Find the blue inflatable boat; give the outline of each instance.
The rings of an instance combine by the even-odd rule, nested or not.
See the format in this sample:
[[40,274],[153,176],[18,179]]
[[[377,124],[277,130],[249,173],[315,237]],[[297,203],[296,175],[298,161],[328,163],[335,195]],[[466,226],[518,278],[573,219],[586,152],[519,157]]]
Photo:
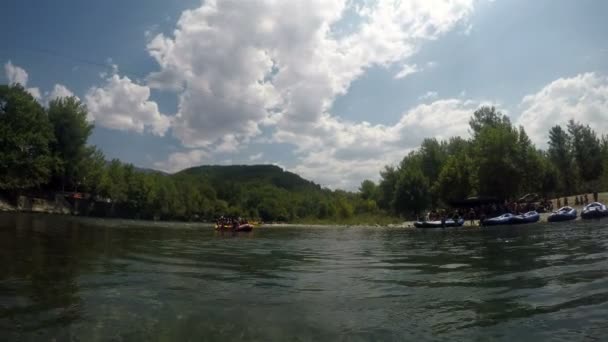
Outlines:
[[508,213],[492,218],[483,220],[482,225],[487,226],[506,225],[511,224],[512,219],[514,215],[509,213]]
[[571,207],[567,206],[565,206],[556,211],[549,215],[548,220],[548,222],[561,222],[566,221],[573,220],[577,218],[577,210]]
[[584,207],[581,214],[581,218],[586,219],[592,219],[597,218],[608,217],[608,211],[607,206],[599,202],[593,202]]
[[538,222],[540,219],[540,214],[535,211],[531,211],[524,214],[519,215],[515,215],[508,213],[504,214],[500,216],[484,220],[481,225],[488,226],[504,225],[517,224],[522,224]]
[[534,211],[529,211],[529,212],[522,214],[518,215],[514,215],[511,220],[511,224],[521,224],[534,223],[539,221],[540,219],[540,215],[538,212]]
[[443,224],[441,220],[437,221],[418,221],[413,224],[417,228],[434,228],[455,227],[460,227],[464,224],[465,220],[463,219],[453,220],[455,219],[448,219]]

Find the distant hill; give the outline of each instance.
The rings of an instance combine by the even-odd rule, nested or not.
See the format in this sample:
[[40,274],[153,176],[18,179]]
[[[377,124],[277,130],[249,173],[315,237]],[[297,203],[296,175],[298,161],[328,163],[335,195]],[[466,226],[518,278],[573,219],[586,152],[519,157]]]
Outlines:
[[183,170],[175,174],[177,176],[181,175],[200,176],[211,182],[211,184],[220,184],[228,182],[245,184],[249,183],[264,184],[272,185],[290,191],[315,190],[321,190],[321,186],[305,179],[294,173],[286,171],[279,167],[274,165],[204,165]]

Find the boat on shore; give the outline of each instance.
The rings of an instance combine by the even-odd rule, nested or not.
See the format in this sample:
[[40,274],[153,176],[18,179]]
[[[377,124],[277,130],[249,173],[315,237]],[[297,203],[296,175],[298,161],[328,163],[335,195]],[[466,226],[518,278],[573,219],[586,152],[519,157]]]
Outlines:
[[465,220],[461,218],[456,220],[452,219],[448,219],[444,221],[439,220],[431,221],[418,221],[413,224],[417,228],[439,228],[456,227],[460,227],[464,225]]
[[608,211],[607,206],[599,202],[593,202],[584,207],[584,208],[581,213],[581,218],[586,219],[598,219],[604,217],[608,217]]
[[577,218],[577,210],[571,207],[567,206],[565,206],[554,212],[550,214],[548,218],[548,222],[561,222],[566,221],[573,220]]
[[511,220],[511,224],[525,224],[538,222],[540,219],[540,215],[538,212],[534,211],[530,211],[523,214],[518,215],[514,215]]
[[538,222],[540,219],[540,214],[535,211],[531,211],[523,214],[516,215],[509,213],[504,214],[497,217],[492,218],[483,220],[482,223],[483,226],[514,225],[515,224],[525,224]]

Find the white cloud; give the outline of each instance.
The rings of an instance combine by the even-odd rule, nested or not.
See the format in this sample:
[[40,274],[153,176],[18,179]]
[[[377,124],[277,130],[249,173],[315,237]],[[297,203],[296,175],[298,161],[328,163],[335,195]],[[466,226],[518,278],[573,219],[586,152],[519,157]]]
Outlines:
[[[363,179],[377,179],[380,171],[384,165],[396,163],[410,151],[418,147],[423,139],[429,137],[444,139],[454,136],[468,136],[468,121],[472,112],[482,104],[471,100],[445,99],[426,104],[421,104],[407,111],[395,125],[372,125],[365,122],[356,124],[345,122],[326,116],[318,128],[317,139],[300,145],[298,165],[292,170],[325,186],[354,190]],[[301,139],[296,135],[281,135],[279,141],[296,143],[290,139]]]
[[94,87],[89,90],[85,96],[85,100],[89,110],[90,119],[94,120],[98,125],[117,130],[134,131],[140,133],[148,131],[161,136],[166,132],[170,125],[171,121],[169,117],[159,112],[156,102],[150,100],[150,87],[139,85],[133,82],[127,77],[121,77],[115,74],[106,79],[106,83],[101,87]]
[[27,72],[22,68],[18,66],[13,65],[10,59],[4,66],[6,76],[8,80],[9,84],[18,83],[24,86],[27,86],[29,76]]
[[432,100],[437,98],[438,97],[438,93],[435,91],[427,91],[426,93],[418,97],[420,98],[417,99],[422,100]]
[[[384,1],[357,5],[353,2],[342,0],[319,0],[299,2],[295,6],[293,2],[264,0],[252,1],[206,1],[198,8],[182,12],[172,36],[158,35],[148,43],[148,52],[159,64],[161,70],[149,76],[148,85],[178,91],[179,104],[173,127],[173,133],[185,146],[212,148],[225,146],[225,135],[232,135],[230,147],[236,147],[261,133],[261,126],[274,126],[277,137],[298,136],[299,147],[319,140],[319,127],[332,118],[328,110],[337,96],[345,93],[352,82],[372,66],[406,65],[405,60],[416,52],[421,41],[435,39],[461,22],[465,22],[473,10],[473,0],[430,1]],[[334,28],[340,25],[346,10],[354,8],[360,17],[359,24],[346,34],[335,35]],[[398,78],[412,71],[415,65],[401,71]]]
[[263,157],[263,153],[261,152],[250,156],[249,159],[251,161],[255,161],[259,160]]
[[421,71],[416,64],[411,65],[405,64],[404,64],[401,69],[394,77],[396,79],[401,79],[407,77],[407,76],[417,72]]
[[568,120],[573,119],[584,124],[588,124],[597,132],[601,134],[608,131],[608,77],[602,76],[595,73],[585,73],[569,78],[560,78],[543,87],[539,92],[524,97],[520,105],[522,109],[521,114],[517,120],[517,124],[524,126],[532,141],[540,147],[546,147],[548,139],[548,130],[555,125],[566,125]]
[[6,78],[8,79],[8,83],[11,84],[17,83],[22,85],[32,96],[38,100],[41,100],[41,93],[39,88],[35,87],[31,88],[27,88],[29,77],[28,73],[22,68],[18,66],[11,64],[13,63],[9,60],[4,66]]
[[154,167],[169,173],[177,172],[182,170],[193,166],[197,166],[203,164],[204,159],[209,157],[209,153],[203,150],[197,149],[184,152],[177,152],[170,154],[166,161],[158,162],[154,163]]
[[61,98],[75,96],[73,92],[69,90],[66,86],[59,84],[55,84],[53,90],[49,93],[48,91],[45,95],[45,96],[48,102],[49,101],[57,98]]

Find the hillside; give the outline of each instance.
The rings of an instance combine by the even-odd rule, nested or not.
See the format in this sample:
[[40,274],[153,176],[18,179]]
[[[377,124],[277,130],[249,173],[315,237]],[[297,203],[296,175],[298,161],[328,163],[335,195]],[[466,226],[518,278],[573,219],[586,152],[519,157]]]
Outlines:
[[195,176],[199,176],[206,179],[215,186],[218,186],[225,183],[234,183],[264,185],[270,185],[290,191],[317,190],[321,190],[321,186],[305,179],[294,173],[286,171],[279,167],[274,165],[204,165],[183,170],[175,174],[177,176],[182,175]]

